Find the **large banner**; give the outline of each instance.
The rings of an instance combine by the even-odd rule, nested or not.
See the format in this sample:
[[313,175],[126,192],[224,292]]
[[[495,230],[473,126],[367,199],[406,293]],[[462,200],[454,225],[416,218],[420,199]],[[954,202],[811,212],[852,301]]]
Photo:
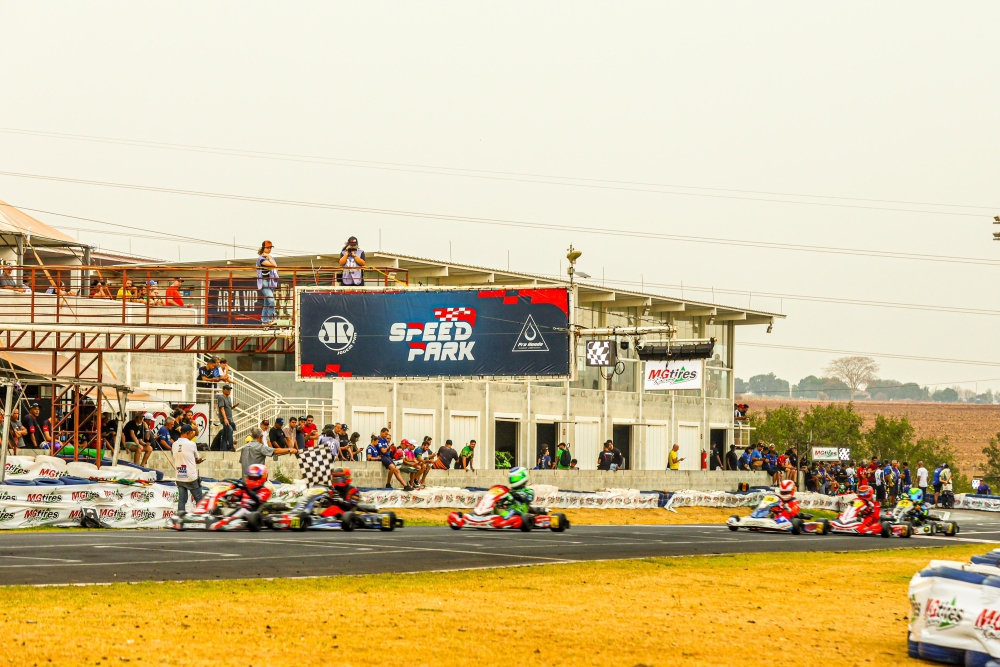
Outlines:
[[703,360],[686,360],[682,361],[645,361],[644,390],[651,391],[701,389],[703,380]]
[[315,380],[343,378],[553,377],[562,378],[570,375],[569,318],[568,289],[562,288],[495,290],[450,288],[430,289],[334,291],[299,290],[299,312],[297,380]]

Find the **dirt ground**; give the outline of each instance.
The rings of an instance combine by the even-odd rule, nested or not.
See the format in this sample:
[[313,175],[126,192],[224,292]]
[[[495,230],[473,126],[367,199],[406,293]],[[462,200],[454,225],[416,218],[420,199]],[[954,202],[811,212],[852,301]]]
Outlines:
[[[666,525],[685,524],[723,524],[730,515],[746,516],[752,508],[719,509],[721,508],[685,507],[674,512],[661,509],[557,509],[552,511],[564,513],[572,524],[587,525],[625,525],[648,524]],[[411,525],[446,525],[446,517],[453,509],[403,509],[393,511]]]
[[[741,555],[581,563],[461,572],[264,581],[197,582],[50,588],[14,587],[4,589],[0,625],[5,644],[0,663],[18,666],[139,664],[144,665],[244,666],[337,664],[369,666],[401,663],[419,666],[541,665],[618,667],[767,665],[771,667],[800,667],[812,654],[836,665],[921,665],[906,657],[907,587],[911,575],[932,559],[964,559],[987,550],[985,545],[869,552]],[[831,583],[849,581],[854,592],[846,609],[831,593]]]
[[[981,450],[1000,430],[1000,405],[983,405],[952,403],[856,401],[855,408],[865,420],[865,428],[870,427],[876,413],[880,413],[897,418],[906,415],[915,429],[917,438],[933,436],[948,436],[957,453],[961,470],[970,473],[974,471],[973,466],[983,461]],[[772,409],[785,404],[795,405],[804,410],[815,404],[828,404],[828,401],[785,400],[772,398],[743,397],[752,410]]]

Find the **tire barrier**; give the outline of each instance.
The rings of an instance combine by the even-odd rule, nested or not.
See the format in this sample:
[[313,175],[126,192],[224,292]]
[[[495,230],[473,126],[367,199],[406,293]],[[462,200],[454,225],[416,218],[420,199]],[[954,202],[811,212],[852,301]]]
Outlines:
[[991,660],[1000,660],[1000,566],[1000,550],[981,556],[974,556],[971,563],[952,561],[931,561],[928,567],[914,575],[909,586],[911,612],[908,633],[908,652],[911,657],[942,663],[964,665],[968,667],[985,667]]
[[41,455],[37,456],[8,456],[5,465],[5,481],[22,480],[47,479],[57,480],[69,476],[91,481],[103,482],[121,480],[156,482],[162,477],[162,473],[129,463],[119,462],[119,466],[111,466],[109,462],[98,469],[95,463],[67,461],[56,457]]

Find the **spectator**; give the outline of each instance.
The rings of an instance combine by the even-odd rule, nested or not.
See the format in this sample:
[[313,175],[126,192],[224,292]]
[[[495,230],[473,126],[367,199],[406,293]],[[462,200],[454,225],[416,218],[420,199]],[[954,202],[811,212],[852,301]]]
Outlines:
[[904,461],[902,465],[903,467],[901,472],[900,487],[900,491],[901,495],[905,494],[913,486],[912,479],[912,473],[908,463]]
[[890,503],[894,505],[896,502],[899,495],[901,479],[902,475],[899,469],[898,461],[893,460],[888,469],[889,477],[887,477],[887,487]]
[[311,448],[317,443],[319,436],[318,426],[314,423],[314,419],[313,415],[307,415],[305,419],[305,423],[301,426],[304,446]]
[[406,439],[401,441],[402,449],[402,454],[401,463],[399,467],[400,471],[409,475],[409,478],[407,486],[411,489],[419,488],[419,479],[422,469],[418,464],[414,450],[414,443]]
[[180,278],[174,278],[169,286],[166,290],[165,297],[165,305],[170,306],[183,307],[185,304],[181,294],[180,289],[184,281]]
[[679,457],[679,444],[675,443],[668,455],[668,470],[672,470],[674,471],[679,470],[679,465],[681,461],[685,460],[685,457]]
[[924,465],[924,461],[918,461],[918,468],[916,472],[916,485],[921,490],[926,501],[928,498],[927,492],[928,482],[928,472]]
[[273,245],[269,240],[265,240],[258,252],[258,258],[256,262],[257,272],[257,288],[264,301],[261,316],[261,323],[265,325],[274,323],[276,315],[276,306],[275,295],[279,282],[279,276],[276,262],[271,256]]
[[18,408],[14,407],[11,412],[10,435],[10,444],[15,456],[18,449],[24,447],[24,437],[27,433],[27,429],[19,419],[20,413]]
[[570,470],[579,470],[578,466],[578,462],[577,459],[572,459],[570,465]]
[[[265,419],[260,422],[259,429],[261,432],[261,441],[265,444],[270,444],[269,438],[270,426],[270,420]],[[253,431],[250,433],[245,440],[245,444],[251,444],[254,440]],[[288,442],[286,448],[294,448],[294,442]]]
[[283,417],[277,417],[275,420],[274,426],[269,429],[268,438],[268,442],[270,446],[280,448],[288,448],[288,441],[286,435],[286,431],[283,427],[284,421]]
[[981,495],[992,495],[991,489],[986,482],[986,480],[980,480],[978,485],[976,488],[976,494]]
[[334,423],[336,424],[328,425],[329,429],[336,441],[335,444],[336,449],[335,456],[342,460],[353,460],[353,453],[350,447],[350,443],[345,424]]
[[462,449],[461,451],[459,460],[461,469],[468,471],[475,471],[473,463],[474,452],[477,444],[475,440],[470,440],[469,444]]
[[147,422],[152,422],[153,414],[137,412],[135,418],[125,425],[123,431],[123,444],[128,452],[133,452],[133,463],[145,466],[152,451],[151,439]]
[[763,442],[758,442],[755,448],[751,452],[751,458],[750,462],[752,471],[760,471],[765,469],[765,459],[763,449]]
[[[940,490],[938,493],[942,496],[946,496],[952,493],[953,489],[952,482],[952,473],[947,463],[942,463],[939,478]],[[942,500],[942,504],[950,507],[950,505]]]
[[434,466],[437,457],[432,448],[432,439],[426,436],[420,448],[415,454],[421,469],[420,484],[423,488],[425,484],[426,478],[429,472]]
[[[283,427],[283,431],[286,443],[296,443],[297,441],[296,435],[298,428],[298,420],[294,417],[290,417],[288,421],[288,425]],[[285,423],[283,419],[281,423]]]
[[391,435],[387,427],[380,430],[380,436],[378,440],[378,451],[383,468],[387,470],[386,489],[392,489],[391,480],[394,476],[403,486],[403,491],[409,491],[413,489],[402,478],[393,458]]
[[569,470],[572,459],[567,443],[559,443],[555,458],[556,468],[562,470]]
[[599,455],[597,465],[598,470],[604,470],[609,471],[613,469],[612,467],[614,460],[614,454],[612,450],[612,441],[609,440],[604,443],[603,448]]
[[725,468],[723,461],[724,444],[717,443],[711,446],[711,451],[710,470],[720,470]]
[[339,424],[331,424],[326,426],[319,438],[317,443],[320,448],[326,447],[334,460],[341,460],[341,442],[338,436]]
[[112,300],[112,296],[106,280],[102,278],[95,278],[91,281],[89,298]]
[[122,286],[117,291],[116,300],[121,301],[137,301],[137,293],[133,285],[133,281],[126,278]]
[[26,291],[23,287],[19,287],[17,280],[12,277],[12,266],[6,261],[0,259],[0,289],[21,293]]
[[209,357],[204,365],[198,368],[198,373],[197,386],[200,388],[213,388],[219,381],[215,374],[217,363],[215,358]]
[[934,506],[937,506],[939,501],[939,496],[942,489],[942,485],[940,479],[941,471],[944,464],[940,464],[935,470],[933,474],[934,503]]
[[145,292],[144,296],[149,305],[158,306],[164,305],[157,286],[158,282],[154,280],[149,280],[147,285],[144,289]]
[[830,486],[830,479],[824,464],[820,463],[816,471],[816,479],[819,492],[829,496]]
[[204,460],[197,456],[197,447],[193,440],[196,436],[195,429],[191,426],[186,424],[180,427],[181,437],[172,446],[173,457],[176,474],[176,483],[178,490],[178,514],[185,514],[189,492],[193,497],[196,505],[202,497],[201,485],[196,466]]
[[63,296],[71,296],[75,294],[74,291],[66,287],[65,282],[61,280],[57,280],[46,289],[45,294]]
[[611,470],[625,470],[625,460],[621,451],[609,440],[608,442],[611,446],[612,457],[613,457]]
[[[350,436],[348,445],[350,453],[350,460],[356,461],[360,460],[361,451],[359,443],[360,439],[360,433],[354,431]],[[347,425],[342,423],[342,428],[344,428],[346,434]]]
[[296,428],[294,440],[289,442],[294,442],[299,449],[304,449],[306,445],[306,441],[304,432],[304,428],[306,424],[306,417],[298,417],[296,424]]
[[366,460],[370,461],[379,460],[381,459],[378,448],[378,436],[374,432],[371,436],[371,441],[366,450]]
[[805,485],[808,492],[816,492],[817,488],[815,464],[811,465],[813,466],[804,467],[805,475]]
[[449,469],[452,465],[454,461],[458,458],[458,454],[452,445],[452,440],[447,440],[443,446],[438,449],[436,459],[433,464],[435,469]]
[[776,486],[780,483],[782,473],[779,469],[778,462],[778,455],[774,444],[770,444],[766,453],[764,456],[768,474],[772,476],[772,484]]
[[552,459],[550,455],[548,446],[544,446],[542,454],[537,460],[535,470],[552,469]]
[[[339,261],[340,267],[362,267],[366,266],[366,257],[364,251],[358,248],[358,242],[356,237],[351,236],[343,247]],[[341,277],[341,281],[343,285],[363,285],[363,270],[343,270]]]
[[222,437],[221,446],[222,451],[234,451],[234,432],[233,409],[239,405],[234,404],[232,398],[232,386],[228,384],[222,385],[222,392],[217,397],[217,407],[221,425],[221,433]]
[[300,451],[296,448],[273,448],[263,441],[264,431],[260,428],[253,428],[250,435],[251,442],[243,447],[241,451],[241,464],[243,477],[246,477],[247,470],[251,465],[258,464],[264,465],[268,457],[275,457],[288,454],[294,454]]
[[176,422],[172,417],[168,417],[161,426],[157,429],[154,441],[156,446],[162,451],[172,451],[174,442],[171,435],[171,430],[174,426]]
[[751,470],[751,453],[753,450],[753,448],[749,446],[744,450],[744,453],[739,457],[738,464],[738,469],[742,471],[747,471]]
[[218,380],[227,384],[232,384],[232,381],[230,377],[230,368],[228,362],[225,358],[219,358],[217,361],[217,366],[214,372],[215,376]]
[[[167,419],[169,438],[171,443],[176,442],[181,436],[181,430],[182,425],[176,417],[171,417]],[[168,425],[172,423],[172,426]]]
[[738,470],[739,466],[739,456],[736,452],[735,444],[731,444],[728,452],[726,456],[725,468],[723,469],[733,471]]

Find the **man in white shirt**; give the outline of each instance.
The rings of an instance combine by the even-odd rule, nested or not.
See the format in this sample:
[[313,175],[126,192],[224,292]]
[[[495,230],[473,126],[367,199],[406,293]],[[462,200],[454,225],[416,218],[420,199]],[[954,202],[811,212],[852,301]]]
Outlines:
[[196,436],[194,427],[189,424],[185,424],[180,429],[181,437],[172,445],[173,458],[176,471],[176,482],[178,490],[178,514],[181,515],[185,513],[189,493],[193,496],[196,504],[201,500],[202,496],[201,486],[196,465],[204,461],[197,457],[197,446],[194,440]]
[[924,498],[927,499],[928,471],[924,465],[923,461],[918,461],[917,480],[916,478],[917,486],[923,493]]

